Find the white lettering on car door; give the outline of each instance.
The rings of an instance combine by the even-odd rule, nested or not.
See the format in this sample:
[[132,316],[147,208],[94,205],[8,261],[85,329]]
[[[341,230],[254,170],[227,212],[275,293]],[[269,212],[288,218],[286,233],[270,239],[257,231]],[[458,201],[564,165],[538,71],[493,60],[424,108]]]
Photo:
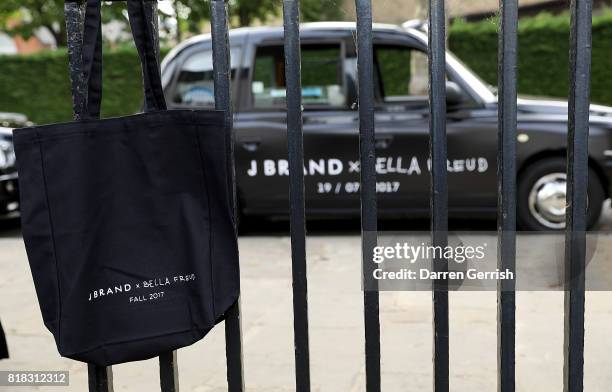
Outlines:
[[[347,161],[346,165],[342,160],[335,158],[329,159],[311,159],[305,162],[304,171],[304,175],[311,176],[339,176],[345,172],[350,173],[360,173],[360,161]],[[409,176],[422,174],[421,163],[418,157],[412,156],[408,167],[404,167],[404,157],[377,157],[375,166],[377,174],[382,175],[392,174]],[[260,163],[256,160],[251,160],[246,172],[249,177],[255,177],[259,174],[261,165],[261,172],[265,176],[289,176],[288,160],[284,159],[272,160],[274,159],[265,159]],[[487,159],[483,157],[476,158],[456,159],[447,161],[447,169],[449,173],[484,173],[490,168]],[[431,160],[427,159],[424,163],[427,170],[431,170]]]

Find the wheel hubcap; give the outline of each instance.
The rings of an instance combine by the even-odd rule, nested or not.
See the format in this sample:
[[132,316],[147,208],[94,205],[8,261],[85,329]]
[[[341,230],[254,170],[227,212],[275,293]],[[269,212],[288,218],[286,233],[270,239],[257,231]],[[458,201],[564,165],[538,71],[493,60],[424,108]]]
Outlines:
[[566,173],[552,173],[544,176],[537,181],[533,186],[529,195],[529,208],[532,215],[539,223],[548,228],[553,229],[561,229],[565,227],[566,191]]

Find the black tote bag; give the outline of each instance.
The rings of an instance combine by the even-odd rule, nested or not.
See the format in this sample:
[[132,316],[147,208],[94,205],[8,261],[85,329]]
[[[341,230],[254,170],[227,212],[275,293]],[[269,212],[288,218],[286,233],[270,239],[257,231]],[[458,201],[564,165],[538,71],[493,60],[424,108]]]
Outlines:
[[83,65],[88,94],[83,121],[14,130],[21,199],[22,229],[29,261],[45,325],[53,334],[59,351],[63,356],[100,365],[108,365],[147,358],[197,342],[220,320],[239,295],[238,253],[230,191],[229,150],[224,113],[218,111],[166,110],[152,29],[147,22],[143,0],[128,0],[128,12],[135,41],[142,62],[146,114],[99,120],[101,93],[101,45],[100,0],[88,0],[83,49]]

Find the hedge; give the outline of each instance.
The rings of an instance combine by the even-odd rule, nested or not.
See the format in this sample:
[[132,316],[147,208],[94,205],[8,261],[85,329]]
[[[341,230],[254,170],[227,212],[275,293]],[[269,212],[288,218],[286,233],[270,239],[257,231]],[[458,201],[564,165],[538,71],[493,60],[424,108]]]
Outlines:
[[[71,103],[66,50],[59,50],[26,56],[0,56],[0,111],[25,113],[36,124],[71,120]],[[568,62],[569,20],[567,15],[552,16],[546,13],[533,17],[521,19],[519,23],[519,42],[518,87],[520,93],[541,96],[566,97],[568,90]],[[102,116],[109,117],[138,112],[142,102],[140,67],[135,50],[129,46],[106,51],[104,55],[104,92]],[[449,48],[482,78],[494,86],[497,82],[497,26],[496,19],[473,23],[455,22],[449,30]],[[593,18],[592,101],[598,103],[612,105],[612,11],[607,11]]]
[[[26,114],[30,120],[40,124],[72,120],[72,108],[66,49],[51,52],[45,52],[33,55],[0,56],[0,112],[16,112]],[[143,101],[140,65],[134,48],[123,47],[105,51],[104,56],[102,117],[110,117],[134,113],[140,109]]]
[[[555,16],[545,13],[532,17],[519,20],[518,45],[518,93],[529,95],[559,97],[568,97],[569,29],[569,18],[567,14]],[[493,85],[497,85],[497,20],[487,20],[475,23],[457,22],[450,27],[449,44],[450,49],[483,79]],[[612,11],[608,10],[593,18],[593,32],[592,79],[591,98],[594,103],[612,105]]]

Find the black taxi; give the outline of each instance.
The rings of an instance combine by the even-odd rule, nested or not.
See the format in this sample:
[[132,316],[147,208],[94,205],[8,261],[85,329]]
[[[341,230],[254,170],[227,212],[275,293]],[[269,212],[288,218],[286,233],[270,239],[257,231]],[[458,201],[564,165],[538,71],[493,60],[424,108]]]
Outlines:
[[[357,92],[357,61],[354,23],[325,22],[301,25],[302,50],[303,120],[305,162],[304,167],[307,215],[319,218],[359,215],[359,176]],[[428,147],[429,117],[427,90],[427,34],[417,23],[401,26],[374,24],[373,41],[375,69],[377,190],[380,217],[415,217],[429,214],[430,186]],[[236,175],[240,214],[281,217],[289,214],[287,143],[283,39],[283,27],[236,28],[230,32],[232,93],[234,116]],[[447,53],[447,112],[449,216],[495,216],[497,200],[497,97],[494,88],[485,83],[451,53]],[[518,218],[520,226],[527,230],[559,230],[565,227],[567,101],[521,98],[518,102]],[[211,35],[201,35],[181,43],[167,55],[162,64],[162,76],[169,108],[214,108]],[[612,108],[594,105],[591,109],[588,223],[591,227],[597,223],[605,200],[610,197],[610,180],[612,173]]]

